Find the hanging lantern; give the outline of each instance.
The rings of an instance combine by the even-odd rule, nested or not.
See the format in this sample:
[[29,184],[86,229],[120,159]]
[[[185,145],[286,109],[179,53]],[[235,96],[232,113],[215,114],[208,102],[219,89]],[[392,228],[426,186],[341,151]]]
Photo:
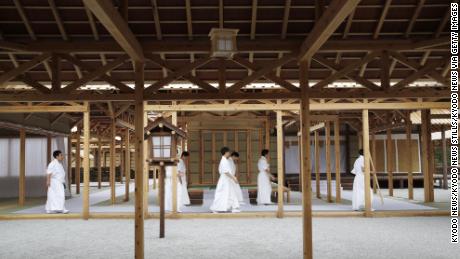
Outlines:
[[237,52],[236,43],[236,37],[239,30],[237,29],[226,29],[212,28],[209,34],[211,41],[211,56],[221,58],[230,58]]

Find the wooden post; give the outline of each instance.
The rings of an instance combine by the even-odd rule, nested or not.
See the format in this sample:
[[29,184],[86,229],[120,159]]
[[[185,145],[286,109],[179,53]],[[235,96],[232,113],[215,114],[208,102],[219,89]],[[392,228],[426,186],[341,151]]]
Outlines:
[[164,181],[165,175],[165,167],[164,165],[160,165],[159,182],[159,193],[160,221],[160,232],[159,237],[164,239],[165,233],[165,185]]
[[265,121],[265,149],[269,150],[270,148],[270,121],[269,121],[270,119],[268,115]]
[[[372,133],[372,151],[371,153],[373,160],[375,166],[377,162],[376,161],[377,154],[376,153],[376,137],[375,133]],[[373,193],[376,194],[377,192],[377,180],[378,182],[376,169],[374,166],[374,169],[375,177],[371,178],[373,179]]]
[[369,135],[369,117],[368,110],[363,110],[362,113],[362,124],[363,128],[362,132],[363,138],[362,144],[363,142],[364,160],[364,170],[365,192],[365,216],[371,216],[372,214],[372,201],[370,195],[371,195],[370,190],[370,158]]
[[51,154],[52,154],[53,150],[52,152],[52,139],[51,135],[47,135],[47,156],[46,154],[47,158],[47,165],[51,162],[52,158]]
[[88,102],[84,103],[88,110],[83,113],[83,131],[84,137],[83,146],[84,150],[83,167],[83,180],[84,184],[83,195],[83,207],[82,216],[86,221],[89,217],[89,185],[90,161],[89,156],[90,148],[89,150],[90,140],[90,121],[89,106]]
[[75,178],[76,190],[76,194],[80,194],[80,183],[81,183],[80,179],[81,161],[81,157],[80,153],[81,149],[80,144],[80,128],[78,128],[77,130],[76,139],[77,137],[76,148],[76,152],[75,161],[76,165],[75,170]]
[[[149,142],[148,140],[144,140],[143,147],[143,165],[144,185],[144,217],[148,216],[148,199],[149,187],[148,189],[149,183],[149,163],[147,162],[147,158],[150,150],[148,150]],[[143,125],[144,129],[147,126],[148,122],[147,112],[144,111],[143,116]],[[144,105],[145,107],[145,103],[144,101]]]
[[448,183],[447,185],[448,178],[447,180],[448,174],[448,170],[447,151],[447,143],[445,133],[445,127],[443,124],[441,127],[442,149],[442,153],[443,167],[443,181],[442,188],[444,189],[448,189]]
[[346,172],[350,172],[351,171],[350,154],[350,138],[349,134],[350,134],[349,126],[347,123],[345,126],[345,162]]
[[98,151],[97,168],[97,173],[98,185],[98,189],[101,189],[102,174],[102,170],[101,165],[102,159],[100,158],[104,158],[103,154],[102,153],[102,149],[101,136],[99,136],[98,139]]
[[300,63],[300,73],[299,77],[301,92],[300,109],[301,131],[301,152],[302,158],[301,162],[302,182],[302,201],[303,239],[303,259],[309,259],[313,258],[312,217],[311,186],[310,149],[310,113],[308,88],[309,90],[308,78],[309,60]]
[[144,124],[143,120],[144,106],[143,98],[144,84],[144,63],[135,62],[134,64],[135,74],[134,72],[135,80],[135,117],[134,121],[135,125],[135,139],[134,143],[135,149],[135,156],[134,154],[135,162],[135,259],[144,259],[144,205],[143,201],[144,191],[143,193],[144,180],[143,173],[145,160],[144,159],[144,151],[143,147],[144,139]]
[[315,164],[315,168],[316,188],[316,197],[320,199],[321,198],[320,187],[320,166],[321,168],[320,161],[320,155],[319,138],[319,134],[317,130],[315,131],[314,132],[314,152]]
[[126,129],[125,132],[125,171],[125,197],[124,201],[129,201],[129,193],[130,175],[130,143],[129,136],[130,138],[129,129]]
[[[388,182],[388,186],[389,196],[393,196],[393,174],[394,166],[393,159],[394,161],[393,145],[392,134],[391,129],[387,129],[386,133],[387,139],[387,146],[386,150],[387,156],[387,166]],[[389,120],[388,121],[388,123],[392,123]]]
[[284,172],[283,164],[284,166],[283,157],[284,150],[283,135],[282,112],[283,111],[276,111],[277,125],[276,123],[277,135],[277,180],[278,185],[277,194],[278,201],[277,216],[279,218],[283,218],[284,214],[283,208],[284,188],[284,179],[283,170]]
[[340,128],[339,119],[334,120],[334,138],[335,158],[335,163],[336,183],[336,203],[340,203],[341,201],[341,174],[340,169],[341,171],[340,164]]
[[412,160],[412,148],[411,144],[412,126],[409,113],[407,116],[409,117],[406,121],[406,145],[408,161],[409,166],[408,167],[408,199],[411,200],[413,199],[413,179]]
[[215,132],[211,132],[211,151],[212,167],[211,172],[212,170],[212,183],[215,184],[216,184],[216,167],[217,169],[216,162],[216,149],[215,145],[216,143],[215,136]]
[[432,193],[433,185],[433,174],[431,166],[430,150],[431,140],[431,129],[430,110],[422,110],[421,115],[422,122],[421,126],[422,132],[422,148],[421,152],[422,168],[424,180],[424,202],[432,202],[434,201]]
[[[178,191],[177,187],[178,181],[177,166],[175,165],[173,166],[172,179],[172,214],[176,214],[178,210],[177,198],[177,191]],[[171,155],[172,157],[176,157],[177,143],[175,134],[173,134],[171,139],[172,151]],[[172,124],[177,127],[177,112],[172,112]],[[174,105],[177,102],[173,102]]]
[[67,140],[67,186],[70,193],[71,193],[72,174],[72,138],[70,133],[67,138],[68,142]]
[[331,154],[330,145],[330,122],[326,120],[325,125],[325,136],[326,166],[327,186],[327,200],[328,202],[332,202],[332,196],[331,183],[332,179],[331,170],[331,161],[330,152]]
[[24,206],[25,202],[25,160],[26,136],[25,129],[21,128],[19,132],[20,134],[20,149],[19,170],[19,202],[18,200],[19,206]]
[[112,205],[116,203],[115,180],[116,172],[115,162],[116,152],[115,148],[116,142],[115,144],[116,130],[115,119],[116,118],[112,117],[111,121],[111,125],[110,150],[110,177],[111,197],[111,203]]

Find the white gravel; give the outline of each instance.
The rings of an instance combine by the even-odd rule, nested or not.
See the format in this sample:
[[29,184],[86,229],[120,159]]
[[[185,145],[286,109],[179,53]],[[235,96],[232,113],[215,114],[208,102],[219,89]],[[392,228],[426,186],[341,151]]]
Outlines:
[[[302,258],[301,218],[254,218],[252,219],[190,219],[168,220],[166,226],[166,238],[159,240],[158,235],[158,220],[147,220],[145,227],[145,258],[252,258]],[[407,218],[314,218],[314,258],[321,258],[440,258],[459,258],[460,246],[450,244],[449,237],[450,228],[448,217],[416,217]],[[67,258],[133,258],[134,234],[134,220],[28,220],[26,221],[0,221],[0,258]]]

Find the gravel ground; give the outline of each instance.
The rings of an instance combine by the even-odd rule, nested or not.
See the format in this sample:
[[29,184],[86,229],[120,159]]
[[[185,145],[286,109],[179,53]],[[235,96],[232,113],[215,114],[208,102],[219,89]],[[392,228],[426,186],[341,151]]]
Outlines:
[[[170,220],[166,221],[166,239],[158,239],[158,220],[147,220],[145,226],[145,258],[265,258],[302,258],[301,218],[254,218],[252,219],[190,219]],[[450,226],[448,217],[415,217],[406,218],[314,218],[314,258],[325,258],[456,258],[460,252],[460,245],[451,245],[449,240]],[[0,258],[67,258],[133,258],[134,232],[133,220],[28,220],[26,221],[0,221]]]

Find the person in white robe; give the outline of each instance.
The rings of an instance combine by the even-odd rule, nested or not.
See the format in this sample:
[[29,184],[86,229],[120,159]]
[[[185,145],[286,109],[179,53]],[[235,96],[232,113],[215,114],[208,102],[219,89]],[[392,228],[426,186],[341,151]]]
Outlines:
[[[232,170],[231,174],[235,177],[236,177],[236,163],[238,162],[239,158],[239,153],[235,151],[233,151],[229,159]],[[241,205],[245,204],[243,197],[242,189],[241,188],[239,183],[237,182],[232,182],[233,188],[235,188],[238,200]]]
[[230,149],[224,146],[221,150],[222,157],[218,168],[220,176],[216,187],[214,200],[210,208],[213,213],[226,212],[230,211],[230,210],[234,213],[240,212],[239,207],[239,203],[237,195],[232,183],[238,183],[237,179],[232,175],[232,167],[229,160],[230,154]]
[[[174,166],[166,166],[165,169],[165,211],[173,211],[173,172]],[[181,208],[182,208],[183,204],[182,195],[182,188],[180,182],[180,177],[177,173],[177,186],[176,190],[177,196],[177,203],[176,201],[177,207],[177,212],[182,212]]]
[[268,163],[267,159],[269,152],[266,148],[261,152],[261,156],[258,162],[258,172],[259,170],[257,181],[257,205],[264,205],[273,204],[271,201],[271,196],[272,188],[270,180],[275,178],[270,174],[270,167]]
[[[354,169],[350,172],[355,175],[353,183],[352,200],[352,209],[356,211],[364,208],[365,204],[365,192],[364,169],[364,159],[363,152],[362,148],[359,152],[360,156],[355,160],[353,168]],[[372,191],[370,191],[371,197],[371,201],[372,199]]]
[[190,200],[187,187],[187,183],[186,170],[187,170],[186,165],[186,161],[188,160],[189,154],[187,151],[183,151],[179,160],[179,162],[177,168],[180,180],[181,188],[181,192],[182,204],[185,205],[190,205]]
[[45,207],[46,213],[66,213],[70,212],[65,208],[65,171],[61,163],[64,159],[64,156],[61,151],[57,150],[53,152],[53,161],[50,162],[47,168],[47,182],[46,180],[47,187],[47,199]]

